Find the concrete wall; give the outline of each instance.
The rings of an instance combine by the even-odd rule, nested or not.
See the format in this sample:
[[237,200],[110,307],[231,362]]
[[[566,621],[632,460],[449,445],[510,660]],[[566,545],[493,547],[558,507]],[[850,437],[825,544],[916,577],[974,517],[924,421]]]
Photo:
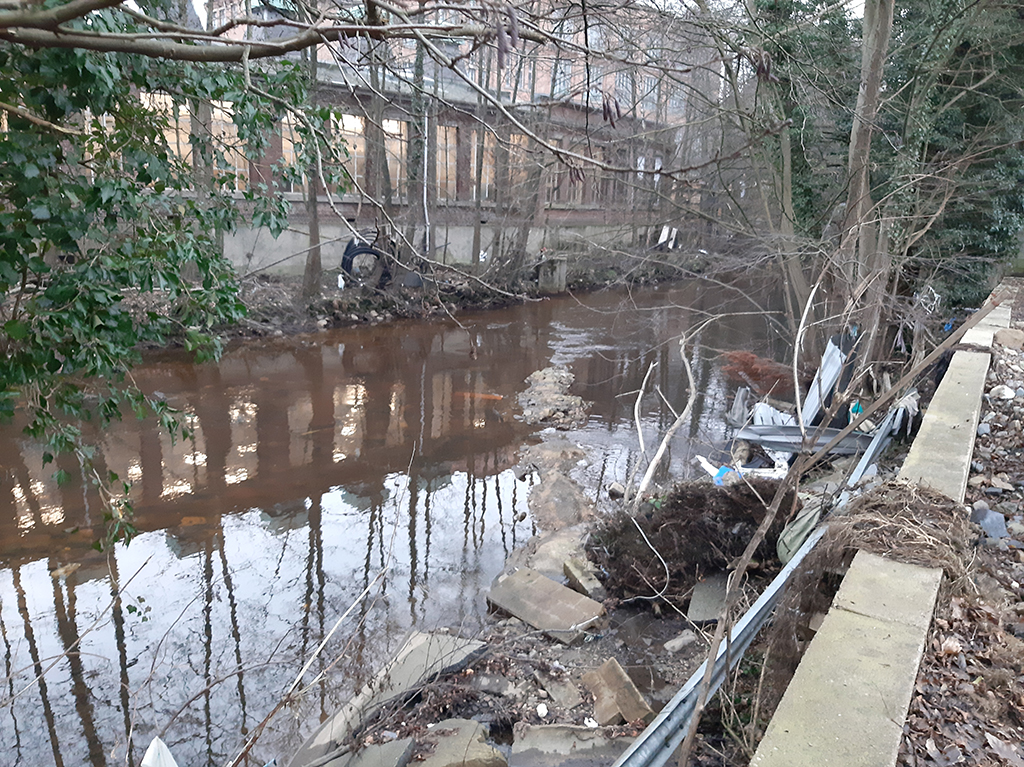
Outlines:
[[[308,248],[308,231],[304,225],[296,224],[274,239],[266,228],[242,228],[224,237],[225,254],[241,275],[257,271],[279,275],[302,275]],[[528,262],[542,260],[541,249],[586,252],[594,248],[636,249],[636,228],[619,224],[597,225],[589,224],[533,226],[527,242]],[[474,230],[472,225],[439,225],[434,227],[435,259],[444,263],[469,264],[473,261],[472,247]],[[338,223],[321,223],[321,258],[324,271],[340,269],[343,252],[352,235],[350,228]],[[489,259],[494,257],[495,226],[482,225],[480,234],[481,249]],[[422,244],[422,226],[417,231],[417,245]],[[514,236],[514,227],[505,230],[509,237]],[[646,229],[642,228],[641,236],[646,236]]]

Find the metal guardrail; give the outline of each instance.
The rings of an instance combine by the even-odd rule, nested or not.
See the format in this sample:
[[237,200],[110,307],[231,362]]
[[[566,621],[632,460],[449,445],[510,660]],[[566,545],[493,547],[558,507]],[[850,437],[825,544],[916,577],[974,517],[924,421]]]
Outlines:
[[[644,731],[616,761],[612,767],[663,767],[675,753],[685,738],[694,710],[707,665],[706,660]],[[789,578],[806,556],[822,538],[827,528],[823,525],[814,531],[789,562],[768,586],[751,608],[732,629],[728,638],[720,644],[712,673],[708,697],[715,693],[724,681],[729,671],[737,666],[754,638],[769,618]]]

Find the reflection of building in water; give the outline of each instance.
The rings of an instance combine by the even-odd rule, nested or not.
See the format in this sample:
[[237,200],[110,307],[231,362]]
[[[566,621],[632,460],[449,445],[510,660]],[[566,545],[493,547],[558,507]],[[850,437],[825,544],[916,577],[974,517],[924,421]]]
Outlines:
[[365,430],[365,411],[367,395],[365,387],[360,384],[346,384],[335,388],[334,393],[335,423],[335,436],[333,458],[335,463],[343,461],[349,456],[360,457]]
[[[227,355],[220,363],[194,367],[185,363],[164,362],[137,370],[136,377],[142,388],[159,389],[170,404],[182,411],[186,435],[173,439],[151,419],[140,422],[130,417],[95,434],[97,467],[131,483],[131,497],[140,531],[157,529],[189,519],[210,519],[237,509],[288,504],[352,482],[380,488],[388,472],[405,472],[412,454],[419,460],[482,466],[510,462],[519,429],[510,418],[495,417],[495,408],[508,408],[524,374],[501,358],[505,342],[492,342],[478,360],[470,355],[466,332],[437,324],[414,334],[370,328],[348,331],[345,344],[305,346],[255,354],[241,350]],[[42,467],[42,449],[6,437],[27,466],[18,479],[0,484],[0,519],[11,506],[10,520],[23,536],[29,529],[61,525],[89,527],[88,512],[103,507],[94,490],[83,486],[76,466],[71,486],[57,489],[48,480],[53,468]],[[476,461],[472,455],[497,452],[511,457],[503,461]],[[415,441],[414,453],[404,445]],[[36,541],[41,551],[48,541]]]
[[166,432],[161,432],[160,436],[162,459],[161,463],[162,483],[161,498],[170,498],[191,493],[197,488],[206,483],[206,458],[202,427],[194,412],[186,412],[182,418],[183,425],[188,431],[188,436],[174,438]]

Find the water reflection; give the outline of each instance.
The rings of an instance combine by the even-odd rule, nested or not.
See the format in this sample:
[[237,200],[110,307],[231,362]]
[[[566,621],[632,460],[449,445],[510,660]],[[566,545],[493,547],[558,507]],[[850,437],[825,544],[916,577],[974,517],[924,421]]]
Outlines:
[[[514,398],[527,374],[552,362],[572,365],[582,395],[596,403],[584,435],[598,459],[583,471],[592,492],[611,479],[623,479],[636,458],[632,397],[651,362],[659,361],[655,380],[666,401],[682,406],[686,387],[673,338],[725,304],[728,296],[691,285],[631,296],[598,293],[581,303],[569,298],[465,317],[467,331],[448,323],[408,323],[344,330],[296,340],[246,344],[215,364],[193,366],[174,355],[157,356],[134,374],[143,389],[160,393],[185,413],[191,438],[175,441],[151,423],[129,420],[90,436],[96,447],[96,468],[130,479],[140,537],[108,558],[90,548],[102,525],[102,504],[86,482],[51,485],[38,448],[14,430],[0,431],[0,631],[4,660],[0,715],[0,748],[19,764],[135,764],[149,739],[160,732],[183,765],[223,764],[261,723],[311,652],[347,607],[383,571],[385,576],[306,674],[325,677],[271,722],[250,755],[260,765],[292,747],[376,668],[409,628],[452,624],[473,631],[483,619],[484,591],[510,551],[535,532],[525,504],[529,486],[509,472],[528,429],[514,420]],[[763,317],[741,316],[704,330],[691,349],[699,394],[687,437],[673,446],[673,470],[687,470],[694,451],[721,439],[725,387],[715,362],[719,349],[739,346],[770,354],[775,341]],[[674,418],[662,400],[649,397],[643,420],[648,442]],[[60,467],[77,477],[81,469],[63,457]]]

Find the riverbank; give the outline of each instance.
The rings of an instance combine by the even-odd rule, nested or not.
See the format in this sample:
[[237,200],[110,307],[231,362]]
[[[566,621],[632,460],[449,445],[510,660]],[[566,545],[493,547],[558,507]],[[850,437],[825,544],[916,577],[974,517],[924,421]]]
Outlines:
[[[843,570],[844,551],[856,546],[893,559],[945,569],[946,577],[916,683],[901,750],[899,764],[1019,764],[1024,692],[1018,671],[1024,658],[1024,516],[1024,459],[1021,448],[1024,404],[1024,332],[1016,331],[998,338],[971,469],[968,497],[971,507],[895,482],[893,465],[871,480],[862,500],[836,522],[838,531],[827,546],[831,562],[819,560],[801,575],[795,590],[818,591],[832,578],[832,591],[809,601],[803,595],[783,607],[775,625],[728,684],[705,717],[690,764],[746,765],[836,589],[834,574]],[[539,479],[529,499],[536,518],[553,527],[511,557],[504,572],[534,571],[602,599],[605,616],[587,626],[583,643],[570,647],[545,636],[540,624],[500,615],[481,637],[490,649],[482,661],[418,690],[418,706],[394,710],[370,723],[360,745],[376,745],[392,738],[411,738],[413,758],[431,760],[438,738],[416,739],[450,721],[472,718],[490,727],[489,765],[569,764],[561,748],[587,743],[584,763],[613,762],[667,699],[706,653],[708,634],[665,599],[621,602],[622,592],[599,595],[570,573],[570,565],[586,557],[584,540],[594,549],[593,526],[605,524],[619,502],[600,495],[601,510],[589,499],[590,489],[572,485],[572,472],[589,457],[565,437],[552,437],[522,457],[523,472],[536,472]],[[642,558],[635,553],[604,558],[599,588],[614,581],[608,568],[636,569]],[[661,540],[649,545],[666,558],[665,572],[680,565]],[[623,672],[615,683],[594,679],[610,664]],[[835,477],[818,477],[819,490],[836,482]],[[793,634],[784,652],[779,634]],[[1022,325],[1019,302],[1013,324]],[[607,719],[609,695],[617,701]],[[770,646],[771,664],[761,663]],[[656,522],[648,511],[641,520]]]
[[[259,273],[241,276],[239,297],[247,312],[246,317],[237,325],[222,329],[224,335],[232,338],[285,336],[359,324],[374,324],[399,319],[420,319],[432,317],[452,317],[463,311],[505,307],[542,298],[535,279],[522,281],[517,286],[498,288],[484,277],[478,279],[467,270],[439,267],[433,274],[404,286],[397,280],[381,289],[354,284],[349,275],[335,271],[325,273],[317,296],[312,299],[302,297],[302,277]],[[701,260],[689,259],[681,263],[670,263],[655,259],[636,259],[630,268],[624,269],[617,259],[602,257],[574,258],[567,276],[567,289],[579,293],[617,286],[639,287],[656,285],[693,276],[706,265]]]

